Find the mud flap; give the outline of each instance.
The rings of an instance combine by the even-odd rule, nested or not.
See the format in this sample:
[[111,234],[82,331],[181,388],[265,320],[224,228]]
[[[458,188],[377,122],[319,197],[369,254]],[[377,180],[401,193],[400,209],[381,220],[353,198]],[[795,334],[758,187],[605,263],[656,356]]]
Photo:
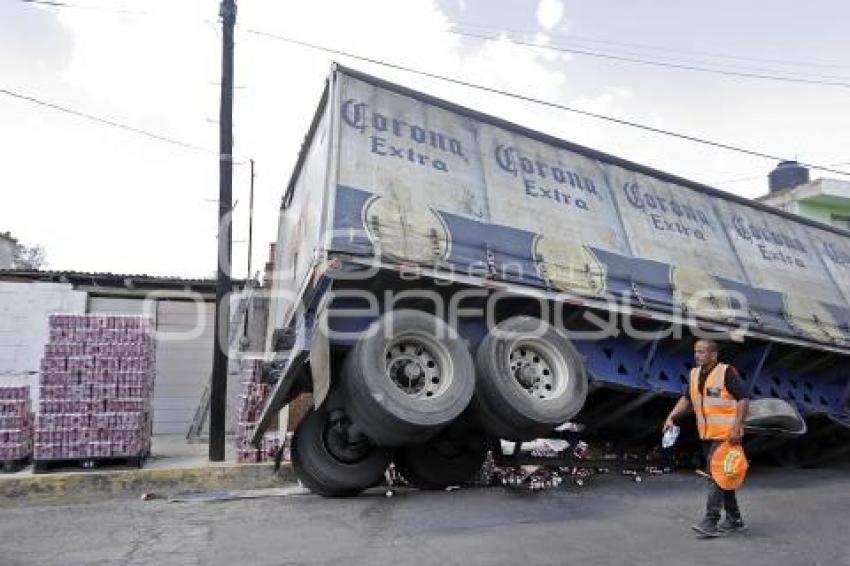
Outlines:
[[309,354],[310,369],[312,378],[314,407],[319,408],[327,397],[331,384],[330,347],[328,333],[329,329],[327,324],[328,316],[327,302],[325,302],[318,315],[313,334]]

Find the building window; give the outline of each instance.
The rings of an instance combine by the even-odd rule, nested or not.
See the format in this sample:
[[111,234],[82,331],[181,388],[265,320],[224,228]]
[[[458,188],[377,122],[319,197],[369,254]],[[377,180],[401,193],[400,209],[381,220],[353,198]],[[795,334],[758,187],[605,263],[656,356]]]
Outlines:
[[844,229],[850,231],[850,215],[831,214],[831,222],[833,226]]

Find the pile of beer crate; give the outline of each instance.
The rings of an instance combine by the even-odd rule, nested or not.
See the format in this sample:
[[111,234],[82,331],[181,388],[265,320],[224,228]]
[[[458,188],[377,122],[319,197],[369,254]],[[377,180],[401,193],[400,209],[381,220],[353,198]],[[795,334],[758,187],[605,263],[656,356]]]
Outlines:
[[26,465],[32,453],[33,445],[33,417],[31,409],[30,386],[16,386],[14,387],[0,387],[0,470],[6,473],[16,472]]
[[49,317],[49,339],[41,364],[39,384],[39,411],[36,419],[34,453],[34,470],[37,474],[59,466],[78,466],[90,469],[104,463],[113,463],[141,467],[150,450],[152,422],[152,397],[155,374],[155,341],[152,320],[143,316],[56,314]]
[[261,365],[259,360],[242,360],[240,371],[242,391],[238,413],[237,433],[236,442],[237,461],[241,463],[256,463],[274,460],[283,443],[283,439],[278,431],[269,431],[264,434],[261,444],[258,448],[250,443],[258,423],[262,409],[271,392],[271,385],[261,382]]

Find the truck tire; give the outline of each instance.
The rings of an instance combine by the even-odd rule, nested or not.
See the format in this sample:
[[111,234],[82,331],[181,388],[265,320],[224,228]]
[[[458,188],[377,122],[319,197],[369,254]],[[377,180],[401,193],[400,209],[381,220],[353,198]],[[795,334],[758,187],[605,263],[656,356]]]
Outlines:
[[343,366],[342,385],[346,411],[368,437],[380,446],[399,446],[424,443],[461,414],[469,404],[474,390],[475,371],[471,356],[465,344],[451,327],[431,314],[414,310],[389,311],[372,326],[349,353]]
[[546,435],[559,425],[569,421],[581,410],[587,397],[588,381],[580,355],[567,337],[548,323],[534,317],[518,316],[503,321],[486,336],[479,347],[475,358],[477,378],[473,404],[482,424],[490,433],[507,440],[528,440]]
[[294,433],[292,447],[292,464],[298,479],[314,493],[327,497],[346,497],[355,495],[379,483],[392,458],[392,450],[375,446],[365,437],[356,442],[350,442],[346,430],[348,423],[345,417],[333,417],[323,408],[309,411]]
[[445,438],[441,436],[423,445],[405,447],[397,452],[395,462],[396,468],[411,485],[419,489],[428,490],[440,490],[450,486],[460,485],[474,478],[480,471],[485,461],[488,449],[486,438],[482,436],[468,436],[464,438]]

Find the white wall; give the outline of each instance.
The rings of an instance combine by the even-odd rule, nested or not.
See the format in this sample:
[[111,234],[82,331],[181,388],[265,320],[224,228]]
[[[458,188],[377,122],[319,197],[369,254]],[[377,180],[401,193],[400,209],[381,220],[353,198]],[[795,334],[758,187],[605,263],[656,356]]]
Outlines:
[[0,282],[0,385],[32,385],[33,401],[37,403],[37,374],[48,337],[48,315],[55,312],[70,313],[85,313],[87,293],[73,290],[71,284],[33,282]]
[[[186,434],[210,379],[212,356],[214,304],[159,299],[153,313],[144,313],[144,298],[88,297],[86,292],[73,290],[72,285],[55,283],[22,283],[0,282],[0,385],[32,385],[33,401],[37,403],[38,370],[48,336],[47,317],[51,312],[84,313],[146,314],[154,317],[159,334],[153,404],[155,434]],[[240,387],[238,374],[230,376],[228,386],[229,421],[233,420],[233,408],[238,406]],[[234,301],[232,308],[235,314],[238,302]],[[170,338],[168,333],[179,334]]]

